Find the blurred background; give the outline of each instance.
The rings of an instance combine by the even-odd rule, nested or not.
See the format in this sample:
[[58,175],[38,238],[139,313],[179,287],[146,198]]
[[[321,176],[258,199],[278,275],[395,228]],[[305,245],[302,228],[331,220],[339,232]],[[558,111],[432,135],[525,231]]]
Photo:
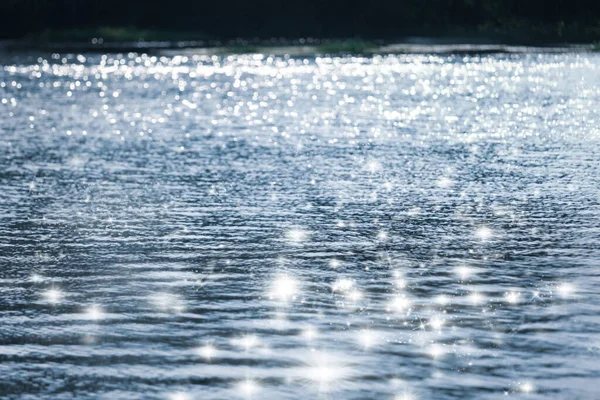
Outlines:
[[575,42],[593,42],[598,38],[600,30],[600,3],[592,0],[503,0],[374,0],[370,1],[344,0],[319,1],[315,0],[292,2],[273,0],[192,1],[188,0],[154,1],[129,0],[1,0],[0,5],[0,38],[54,40],[66,38],[87,40],[100,28],[109,39],[120,40],[217,40],[241,38],[258,40],[312,38],[338,38],[359,37],[367,39],[398,40],[413,36],[461,39],[466,39],[470,42],[497,41],[527,44]]

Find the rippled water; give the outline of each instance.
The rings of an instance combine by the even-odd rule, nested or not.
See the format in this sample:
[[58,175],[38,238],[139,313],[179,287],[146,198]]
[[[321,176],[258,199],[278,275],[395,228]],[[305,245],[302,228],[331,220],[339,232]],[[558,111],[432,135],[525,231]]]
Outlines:
[[211,58],[190,53],[184,56],[3,54],[0,58],[0,394],[6,399],[166,399],[285,398],[366,399],[600,398],[600,225],[598,156],[600,147],[600,56],[592,54],[453,56],[408,55],[367,58],[292,58],[249,55]]

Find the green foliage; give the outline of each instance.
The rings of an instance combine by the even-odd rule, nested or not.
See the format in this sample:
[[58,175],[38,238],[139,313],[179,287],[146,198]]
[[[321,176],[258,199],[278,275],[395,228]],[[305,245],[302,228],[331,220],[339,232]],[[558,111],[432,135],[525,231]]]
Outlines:
[[259,53],[261,52],[259,48],[254,46],[248,45],[233,45],[229,46],[223,47],[219,49],[218,53],[225,54],[246,54]]
[[28,39],[32,40],[52,42],[90,42],[94,39],[101,39],[105,43],[139,42],[142,41],[199,41],[208,39],[204,34],[197,32],[173,31],[142,29],[138,29],[134,27],[99,27],[95,28],[55,29],[47,29],[38,34],[29,35]]
[[357,38],[339,41],[330,41],[323,43],[316,47],[317,53],[330,54],[370,54],[376,51],[379,47],[374,43]]

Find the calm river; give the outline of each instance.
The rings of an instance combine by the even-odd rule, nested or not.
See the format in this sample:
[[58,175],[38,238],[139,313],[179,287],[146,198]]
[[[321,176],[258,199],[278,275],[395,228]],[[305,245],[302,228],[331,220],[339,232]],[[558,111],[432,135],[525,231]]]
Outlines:
[[187,55],[10,53],[0,55],[0,395],[3,399],[477,399],[599,399],[600,390],[600,54],[403,55],[352,57],[201,56]]

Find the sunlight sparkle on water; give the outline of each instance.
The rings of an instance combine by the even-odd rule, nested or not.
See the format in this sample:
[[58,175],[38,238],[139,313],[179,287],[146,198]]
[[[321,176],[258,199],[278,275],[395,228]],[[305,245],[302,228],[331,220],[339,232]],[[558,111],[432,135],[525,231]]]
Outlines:
[[395,400],[418,400],[418,398],[415,394],[410,391],[406,389],[405,389],[403,393],[397,394],[394,399]]
[[59,302],[64,296],[64,294],[58,289],[53,288],[43,292],[43,297],[50,303],[55,304]]
[[403,295],[398,295],[393,298],[389,304],[389,309],[392,311],[402,313],[409,311],[410,311],[411,301]]
[[331,287],[333,292],[347,292],[354,288],[354,283],[355,282],[350,279],[346,278],[338,278],[332,285]]
[[476,232],[476,237],[483,241],[489,240],[493,235],[493,231],[489,228],[484,226],[485,227],[480,227]]
[[395,397],[395,400],[417,400],[417,398],[414,394],[406,393],[402,393],[404,394],[400,394]]
[[460,266],[455,269],[455,273],[459,276],[461,280],[465,280],[469,278],[473,275],[473,269],[467,266]]
[[572,296],[575,290],[575,286],[573,284],[567,283],[562,283],[557,287],[557,291],[560,296],[563,297],[567,297]]
[[454,181],[452,179],[445,177],[441,178],[437,181],[437,186],[441,187],[442,188],[448,188],[454,185]]
[[249,379],[248,379],[241,382],[237,384],[237,389],[240,394],[246,398],[252,398],[253,395],[257,394],[260,390],[261,388],[257,381]]
[[395,270],[393,272],[393,283],[395,287],[399,289],[403,289],[405,288],[407,283],[401,271]]
[[350,372],[348,368],[338,362],[328,355],[319,353],[313,356],[309,363],[309,368],[306,369],[302,377],[316,384],[320,392],[329,392],[335,390],[340,385],[342,381],[348,378]]
[[99,320],[103,318],[104,316],[104,312],[102,308],[98,305],[90,305],[85,311],[85,315],[87,319],[95,320]]
[[358,333],[358,341],[361,346],[362,347],[366,350],[377,344],[378,340],[378,337],[376,333],[369,330],[363,330]]
[[192,400],[192,396],[187,393],[183,392],[177,392],[172,394],[167,398],[170,400]]
[[519,293],[512,291],[505,293],[505,298],[507,302],[511,304],[515,304],[519,302],[519,297],[520,297]]
[[211,360],[214,355],[216,354],[217,350],[214,346],[210,345],[206,345],[196,349],[196,354],[197,354],[207,360]]
[[437,317],[434,317],[429,321],[429,325],[434,329],[439,330],[443,326],[445,321],[441,318],[436,316]]
[[363,298],[363,294],[361,291],[354,289],[355,290],[351,290],[347,295],[348,299],[354,302],[356,302]]
[[158,294],[151,295],[149,300],[154,307],[163,312],[181,313],[181,312],[185,311],[185,305],[182,299],[179,295],[175,294],[167,293],[156,293]]
[[283,274],[276,277],[273,281],[271,286],[271,290],[269,294],[270,298],[285,302],[295,299],[297,294],[299,290],[298,285],[299,287],[298,281],[294,278],[286,274]]
[[232,341],[233,344],[239,347],[243,348],[247,351],[251,349],[259,344],[259,339],[254,335],[247,335],[240,338],[234,339]]
[[311,341],[317,337],[318,333],[318,332],[315,328],[311,327],[309,327],[302,331],[302,336],[308,340],[309,341]]
[[468,295],[468,298],[471,303],[471,304],[476,305],[482,304],[485,300],[485,297],[481,294],[477,292],[473,292]]
[[447,295],[437,295],[434,300],[437,304],[441,305],[445,305],[449,304],[450,300]]
[[295,243],[299,243],[304,241],[306,240],[308,236],[308,232],[305,231],[300,229],[290,229],[286,234],[288,241]]
[[378,172],[382,170],[382,165],[379,161],[375,160],[370,160],[366,165],[367,170],[372,173],[374,173]]
[[524,382],[520,387],[520,391],[521,391],[525,393],[530,393],[535,391],[535,389],[534,385],[530,382]]
[[434,344],[429,347],[428,352],[428,353],[432,358],[436,359],[441,357],[446,354],[446,351],[442,345],[436,344]]

